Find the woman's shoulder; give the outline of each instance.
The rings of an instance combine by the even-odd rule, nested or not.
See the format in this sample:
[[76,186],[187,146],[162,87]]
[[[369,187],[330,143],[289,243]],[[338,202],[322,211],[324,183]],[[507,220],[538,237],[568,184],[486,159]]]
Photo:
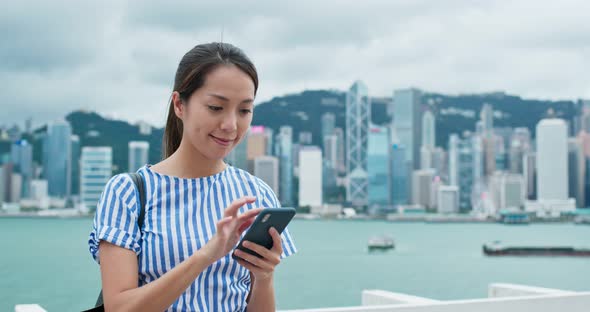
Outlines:
[[100,199],[100,203],[106,204],[115,200],[121,201],[128,207],[134,203],[135,197],[135,188],[134,183],[131,177],[126,173],[120,173],[111,177],[106,184],[103,192]]
[[128,173],[120,173],[112,176],[108,181],[105,187],[105,190],[110,191],[115,191],[120,192],[130,188],[128,187],[134,183]]

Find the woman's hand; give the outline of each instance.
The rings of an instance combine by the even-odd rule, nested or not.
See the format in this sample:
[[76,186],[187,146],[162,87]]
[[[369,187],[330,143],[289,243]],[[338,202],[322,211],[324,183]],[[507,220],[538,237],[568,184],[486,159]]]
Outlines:
[[249,227],[263,208],[252,209],[238,216],[238,211],[240,207],[255,202],[256,198],[254,197],[243,197],[234,201],[225,209],[223,218],[217,223],[216,228],[217,230],[215,234],[201,250],[204,251],[211,262],[215,262],[226,255],[235,247],[239,240],[243,231]]
[[266,281],[272,279],[275,267],[280,263],[280,258],[283,251],[281,241],[280,235],[274,228],[270,228],[269,233],[273,240],[273,248],[268,249],[263,246],[245,240],[242,245],[263,257],[260,258],[240,250],[236,249],[234,253],[238,258],[238,263],[250,271],[253,275],[256,281]]

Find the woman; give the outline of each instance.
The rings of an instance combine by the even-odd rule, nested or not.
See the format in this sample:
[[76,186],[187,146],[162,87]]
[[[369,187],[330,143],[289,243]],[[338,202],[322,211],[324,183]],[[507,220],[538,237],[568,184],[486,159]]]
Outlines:
[[131,179],[127,174],[115,175],[107,184],[99,202],[89,242],[90,250],[96,261],[100,263],[105,311],[245,311],[275,311],[273,273],[281,259],[297,252],[287,229],[280,235],[271,228],[274,244],[271,250],[255,244],[245,246],[263,256],[258,258],[236,250],[236,255],[243,259],[238,262],[230,256],[243,232],[251,223],[262,207],[279,207],[280,203],[270,187],[261,180],[244,171],[226,164],[223,160],[245,136],[252,120],[253,104],[258,86],[258,77],[254,65],[241,50],[227,43],[211,43],[197,46],[184,55],[177,69],[164,136],[164,160],[153,166],[146,165],[137,171],[145,181],[146,199],[145,221],[142,229],[138,229],[139,197]]

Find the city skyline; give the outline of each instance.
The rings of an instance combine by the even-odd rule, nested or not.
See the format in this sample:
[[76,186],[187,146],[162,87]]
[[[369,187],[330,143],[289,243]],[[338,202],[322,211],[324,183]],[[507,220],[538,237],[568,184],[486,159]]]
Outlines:
[[[536,179],[529,179],[528,153],[533,151],[530,130],[520,127],[494,127],[496,112],[493,106],[483,100],[478,122],[468,132],[450,134],[448,149],[443,149],[434,142],[437,119],[428,106],[432,99],[424,96],[422,90],[412,89],[394,90],[392,100],[381,108],[392,117],[388,124],[376,125],[372,123],[368,85],[356,80],[344,98],[346,103],[333,113],[324,113],[321,117],[321,127],[313,131],[299,129],[298,141],[294,140],[293,129],[283,124],[278,131],[265,125],[253,125],[244,141],[226,159],[265,181],[284,202],[290,203],[298,185],[298,207],[310,207],[312,212],[335,213],[333,204],[350,205],[359,211],[377,215],[387,214],[400,209],[422,209],[429,212],[480,213],[495,215],[502,209],[520,207],[531,213],[539,210],[554,214],[553,207],[567,211],[575,208],[571,197],[575,197],[579,207],[585,207],[588,173],[571,175],[584,167],[590,154],[582,148],[585,143],[582,130],[588,131],[585,121],[590,113],[590,102],[579,101],[572,120],[574,137],[570,136],[566,121],[543,116],[535,123],[538,130],[546,123],[560,122],[561,144],[559,163],[566,169],[557,185],[566,185],[559,198],[543,198],[544,191],[538,186],[552,180],[542,173],[554,143],[538,150],[535,167],[539,174]],[[19,133],[10,133],[11,154],[4,155],[2,162],[5,185],[3,191],[10,200],[26,199],[39,197],[39,178],[49,181],[48,197],[69,199],[75,184],[79,183],[82,202],[95,201],[102,184],[106,184],[112,168],[118,172],[112,160],[112,147],[106,145],[108,157],[103,151],[100,157],[105,174],[89,173],[87,157],[89,149],[102,147],[88,147],[82,144],[69,122],[49,123],[46,134],[38,134],[42,144],[42,163],[32,164],[31,151],[25,152],[28,142],[18,141]],[[127,171],[134,171],[148,161],[149,143],[132,140],[125,143],[129,153]],[[336,126],[336,115],[346,115],[345,131]],[[347,149],[339,149],[339,134],[345,133]],[[527,191],[534,182],[541,197],[535,198]],[[339,163],[339,159],[347,159],[345,171],[341,172],[333,165]],[[298,159],[313,150],[316,155],[309,162]],[[452,194],[456,199],[437,200],[438,194]],[[321,135],[320,146],[311,143],[316,135]],[[35,184],[35,196],[28,196],[28,189]],[[84,195],[89,184],[94,188],[91,195]],[[491,211],[485,197],[490,193],[492,206]],[[567,201],[568,208],[561,204],[557,205],[555,200]],[[568,188],[568,173],[575,186]],[[457,186],[458,193],[454,192],[446,186]],[[49,157],[56,157],[63,162],[50,161]],[[141,133],[144,125],[133,126]],[[299,184],[295,184],[291,175],[298,178]],[[27,168],[36,168],[33,176]],[[449,206],[457,199],[458,207]],[[89,160],[89,164],[95,165],[97,160]],[[508,186],[520,190],[512,192]],[[321,102],[334,103],[323,98]],[[67,146],[56,150],[55,146]],[[444,201],[445,207],[438,208]],[[99,179],[91,182],[87,179]]]

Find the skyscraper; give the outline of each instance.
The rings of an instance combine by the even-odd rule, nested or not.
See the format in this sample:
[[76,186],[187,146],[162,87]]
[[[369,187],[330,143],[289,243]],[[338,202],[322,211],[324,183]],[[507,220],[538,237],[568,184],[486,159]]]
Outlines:
[[433,153],[434,149],[423,145],[420,150],[420,167],[423,169],[427,169],[432,168],[433,164],[432,165],[433,159]]
[[315,207],[320,207],[323,205],[322,174],[323,171],[322,166],[322,152],[320,148],[315,146],[302,146],[299,152],[300,156],[299,177],[299,206],[303,207],[305,206],[309,206],[313,209]]
[[422,119],[422,145],[431,149],[435,147],[436,132],[435,131],[435,120],[434,116],[430,110],[424,112]]
[[357,81],[352,85],[347,94],[346,101],[346,127],[347,173],[348,178],[347,189],[347,199],[355,208],[360,208],[368,204],[368,183],[367,164],[368,132],[370,113],[370,100],[367,87],[361,81]]
[[490,192],[492,196],[492,200],[495,208],[495,213],[502,209],[515,208],[521,208],[524,203],[526,194],[526,190],[524,178],[521,174],[513,174],[500,171],[496,171],[490,178]]
[[128,168],[127,172],[136,172],[140,168],[145,165],[149,162],[148,158],[149,152],[149,142],[145,141],[130,141],[128,144]]
[[337,172],[341,174],[346,173],[346,165],[345,156],[346,154],[345,147],[344,132],[342,128],[335,128],[334,130],[334,134],[336,137],[336,144],[337,148],[336,155],[336,166]]
[[2,164],[1,168],[0,183],[0,199],[4,202],[14,202],[13,195],[15,193],[13,190],[14,185],[13,181],[14,171],[14,164],[10,162]]
[[252,160],[257,157],[265,155],[267,151],[267,135],[265,131],[265,126],[251,126],[246,138],[247,142],[247,159]]
[[279,195],[279,199],[284,206],[290,206],[294,204],[293,195],[293,137],[292,128],[288,126],[282,126],[279,131],[277,144],[279,147],[279,176],[280,180]]
[[484,168],[484,141],[481,134],[476,134],[472,137],[473,153],[473,169],[474,175],[473,179],[474,183],[479,184],[483,183],[485,179]]
[[483,128],[484,133],[488,133],[488,134],[492,132],[494,127],[493,120],[493,109],[491,105],[487,103],[483,103],[482,109],[480,113],[480,117],[482,122]]
[[528,128],[516,128],[512,136],[510,144],[509,157],[509,171],[512,173],[518,173],[522,174],[524,169],[523,159],[525,154],[530,151],[531,146],[530,137],[530,133]]
[[493,114],[493,109],[491,105],[487,103],[484,103],[481,110],[480,114],[480,118],[483,136],[482,140],[483,154],[483,164],[484,172],[485,176],[489,176],[493,174],[496,170],[496,137],[494,133]]
[[30,198],[30,186],[33,176],[33,148],[31,144],[25,140],[18,140],[12,144],[11,151],[12,157],[12,161],[14,164],[14,169],[15,173],[19,173],[22,179],[21,180],[22,184],[20,187],[21,192],[20,196],[24,198]]
[[503,171],[507,169],[506,146],[505,148],[504,138],[503,136],[495,135],[494,139],[494,150],[495,168],[496,170]]
[[274,132],[272,128],[266,127],[264,128],[264,132],[266,136],[266,150],[265,155],[273,155],[274,143]]
[[428,210],[430,210],[434,208],[436,204],[433,197],[432,186],[435,175],[434,169],[425,169],[421,170],[417,170],[413,172],[412,181],[413,186],[412,187],[413,196],[412,197],[412,203],[415,205],[419,205],[423,207]]
[[41,180],[37,179],[32,181],[31,186],[31,198],[33,199],[40,200],[48,197],[48,185],[46,180]]
[[448,180],[448,166],[447,155],[446,151],[442,148],[440,147],[436,147],[432,155],[432,168],[435,169],[435,175],[446,181]]
[[389,193],[391,188],[389,182],[390,178],[389,149],[389,144],[390,140],[389,135],[389,129],[386,127],[382,127],[372,126],[369,131],[368,144],[368,174],[369,184],[368,188],[369,206],[378,206],[382,207],[389,206],[390,202],[390,195]]
[[104,188],[112,175],[112,151],[111,147],[83,147],[81,155],[81,183],[80,188],[82,205],[87,209],[94,211],[102,193]]
[[471,134],[467,134],[465,138],[461,139],[455,134],[450,136],[449,143],[449,166],[450,184],[459,187],[459,208],[461,212],[469,212],[472,208],[472,193],[474,182],[474,161],[473,144]]
[[395,90],[393,95],[394,101],[394,115],[393,124],[395,128],[401,144],[406,148],[406,161],[410,162],[412,170],[420,168],[420,148],[422,145],[422,127],[421,104],[421,92],[416,89],[404,89],[402,90]]
[[580,132],[583,131],[590,134],[590,100],[586,100],[580,99],[577,104],[579,111],[579,117],[574,120],[576,126],[573,134],[576,135]]
[[266,155],[267,149],[267,143],[268,139],[267,134],[264,126],[251,126],[246,138],[247,142],[246,146],[247,150],[247,161],[248,159],[247,171],[253,174],[254,172],[254,159],[260,156]]
[[455,213],[459,212],[459,191],[458,187],[453,185],[449,186],[445,185],[441,185],[438,190],[438,194],[437,198],[438,200],[437,205],[437,209],[438,213],[442,213],[446,214]]
[[485,176],[489,176],[493,174],[496,170],[496,166],[497,162],[496,155],[497,137],[493,133],[489,133],[486,135],[484,135],[482,143],[483,143],[484,169]]
[[568,175],[568,129],[564,120],[553,118],[541,120],[537,125],[536,129],[537,139],[537,202],[527,202],[524,208],[528,211],[536,213],[538,217],[547,217],[545,216],[557,217],[563,212],[574,211],[576,203],[574,199],[570,199],[568,195],[569,186]]
[[390,145],[391,159],[391,187],[390,191],[391,197],[390,201],[393,206],[406,205],[409,203],[409,190],[408,186],[410,182],[410,169],[409,164],[406,160],[406,154],[405,147],[394,143]]
[[459,144],[459,138],[457,134],[452,134],[449,136],[448,151],[448,155],[449,155],[448,159],[449,163],[448,167],[449,173],[449,184],[458,186],[459,184],[458,156]]
[[523,159],[523,174],[525,182],[526,190],[525,194],[528,200],[532,200],[536,198],[536,154],[532,151],[524,154]]
[[332,135],[334,131],[335,127],[335,115],[332,113],[324,113],[321,118],[322,122],[322,138],[324,138],[329,135]]
[[55,197],[65,197],[70,195],[71,161],[71,137],[72,133],[71,126],[65,121],[58,121],[48,125],[46,139],[43,152],[45,161],[43,165],[45,172],[45,176],[48,181],[49,195]]
[[269,185],[275,194],[279,194],[279,161],[276,157],[272,156],[260,156],[254,159],[254,175],[258,177],[264,181],[268,185]]
[[324,180],[323,178],[324,185],[324,189],[332,188],[336,186],[336,181],[337,173],[336,169],[337,161],[337,156],[338,144],[336,135],[328,135],[324,137],[323,147],[324,163]]
[[560,119],[543,119],[537,125],[537,169],[538,175],[537,186],[539,199],[553,199],[564,200],[568,198],[568,164],[567,153],[568,149],[567,140],[567,127],[564,121]]
[[324,163],[323,167],[324,171],[323,179],[324,189],[324,195],[331,194],[331,190],[336,186],[337,170],[337,166],[338,138],[335,134],[335,115],[332,113],[324,113],[321,118],[322,122],[322,132]]
[[432,168],[433,155],[435,147],[435,121],[434,116],[430,110],[427,110],[422,117],[422,123],[421,127],[422,135],[422,144],[420,150],[420,168],[425,169]]
[[569,190],[568,194],[570,198],[574,198],[576,201],[576,207],[585,207],[585,164],[586,162],[583,149],[582,142],[579,138],[570,138],[568,141],[568,170]]
[[304,145],[311,145],[313,141],[313,139],[312,132],[306,131],[301,131],[299,134],[299,144]]
[[80,195],[80,167],[81,149],[81,145],[80,141],[79,136],[75,135],[71,135],[71,140],[71,184],[70,182],[71,188],[71,195]]

